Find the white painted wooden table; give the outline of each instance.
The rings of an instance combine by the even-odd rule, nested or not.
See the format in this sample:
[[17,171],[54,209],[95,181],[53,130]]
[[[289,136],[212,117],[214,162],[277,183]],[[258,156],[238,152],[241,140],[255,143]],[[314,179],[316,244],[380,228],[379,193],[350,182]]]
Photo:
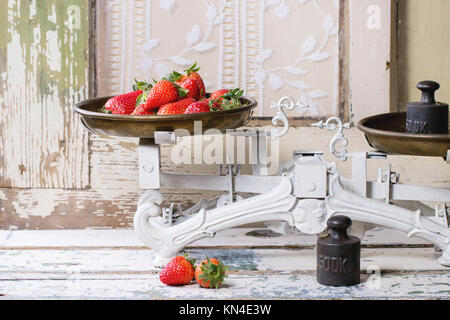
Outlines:
[[230,267],[226,285],[218,290],[203,289],[194,284],[181,287],[169,287],[162,284],[158,277],[159,270],[153,267],[153,253],[138,240],[133,230],[59,230],[37,231],[0,231],[0,298],[5,299],[173,299],[313,299],[317,298],[362,299],[410,298],[423,299],[450,299],[450,269],[440,265],[435,258],[439,255],[432,246],[417,237],[406,240],[401,232],[380,228],[369,231],[362,242],[362,282],[359,286],[335,288],[319,285],[315,279],[315,236],[293,235],[278,237],[260,237],[245,235],[249,232],[262,236],[268,232],[258,232],[245,227],[222,231],[214,238],[197,241],[188,248],[190,255],[201,260],[205,255],[219,257]]

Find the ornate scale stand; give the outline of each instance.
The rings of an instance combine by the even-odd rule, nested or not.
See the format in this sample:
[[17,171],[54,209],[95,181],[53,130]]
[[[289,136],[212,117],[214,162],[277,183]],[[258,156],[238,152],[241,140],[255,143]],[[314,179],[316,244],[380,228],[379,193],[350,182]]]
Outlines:
[[[450,266],[450,249],[449,208],[445,205],[450,202],[450,189],[399,184],[399,175],[392,171],[389,164],[386,169],[379,169],[377,181],[367,181],[367,160],[388,157],[384,152],[362,151],[349,153],[344,149],[336,150],[337,143],[345,146],[348,142],[343,133],[344,129],[351,128],[350,122],[343,124],[339,118],[333,117],[325,122],[321,121],[312,125],[336,132],[329,145],[331,152],[338,158],[344,161],[351,157],[352,165],[352,179],[345,178],[337,171],[335,162],[324,162],[322,151],[295,151],[291,162],[281,165],[278,175],[268,176],[261,157],[267,153],[265,143],[257,143],[258,163],[253,166],[253,175],[241,175],[239,165],[222,165],[218,175],[169,174],[160,171],[159,144],[164,143],[176,143],[176,135],[172,132],[155,132],[155,139],[141,139],[139,146],[140,187],[148,190],[140,198],[134,220],[134,228],[141,240],[156,253],[155,266],[161,267],[187,245],[196,240],[206,237],[212,237],[219,231],[249,223],[264,222],[277,231],[289,232],[292,228],[307,234],[318,234],[326,230],[326,222],[333,214],[345,214],[355,222],[353,232],[361,236],[372,226],[379,225],[404,231],[408,237],[415,235],[433,243],[443,252],[439,260],[442,265]],[[208,200],[204,200],[184,212],[172,204],[169,208],[162,208],[163,195],[157,190],[161,187],[222,191],[229,191],[224,196]],[[272,119],[275,126],[280,120],[283,124],[282,130],[260,130],[251,138],[260,142],[268,136],[275,138],[286,134],[290,126],[284,110],[305,107],[286,96],[272,107],[278,108],[278,114]],[[423,207],[421,201],[436,202],[435,210],[418,209],[414,211],[406,208]],[[243,199],[237,192],[253,193],[258,195]],[[392,203],[401,199],[402,207]]]

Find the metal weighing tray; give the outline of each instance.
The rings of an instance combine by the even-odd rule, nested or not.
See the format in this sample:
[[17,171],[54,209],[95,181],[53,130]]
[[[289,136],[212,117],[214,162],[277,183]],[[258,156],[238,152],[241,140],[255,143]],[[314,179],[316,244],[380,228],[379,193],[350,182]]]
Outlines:
[[214,128],[224,132],[228,129],[234,129],[245,125],[250,119],[254,109],[257,104],[256,100],[243,96],[240,101],[248,104],[246,106],[229,110],[191,114],[169,115],[159,115],[138,116],[109,114],[98,112],[110,97],[101,97],[89,99],[81,102],[74,106],[73,110],[81,116],[81,122],[90,132],[100,134],[119,137],[129,137],[154,138],[154,131],[173,131],[177,129],[186,129],[190,134],[194,134],[194,121],[201,121],[202,133],[208,129]]
[[357,127],[364,132],[367,141],[370,146],[375,149],[390,154],[399,154],[423,156],[435,156],[446,157],[448,149],[450,151],[450,134],[413,134],[405,132],[406,116],[406,112],[390,113],[380,114],[362,119],[358,122]]

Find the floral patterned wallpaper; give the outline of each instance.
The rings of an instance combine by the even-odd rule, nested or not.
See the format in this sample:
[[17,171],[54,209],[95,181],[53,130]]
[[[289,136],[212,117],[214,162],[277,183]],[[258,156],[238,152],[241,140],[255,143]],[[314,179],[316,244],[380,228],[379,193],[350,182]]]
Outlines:
[[338,67],[339,61],[338,32],[339,0],[98,0],[98,95],[116,94],[130,90],[135,78],[149,80],[162,77],[173,69],[183,70],[196,60],[201,67],[201,73],[204,77],[208,92],[220,88],[230,88],[239,87],[258,100],[260,104],[255,116],[270,117],[277,112],[270,107],[270,102],[275,101],[286,95],[309,105],[309,109],[291,110],[289,116],[324,117],[338,114]]

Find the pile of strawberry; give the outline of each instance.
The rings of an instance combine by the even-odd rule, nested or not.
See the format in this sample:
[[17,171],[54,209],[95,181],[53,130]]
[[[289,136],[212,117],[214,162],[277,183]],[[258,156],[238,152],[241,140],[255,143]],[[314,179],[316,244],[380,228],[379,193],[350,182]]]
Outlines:
[[232,90],[224,89],[217,90],[207,97],[203,80],[198,73],[199,68],[195,62],[189,69],[185,70],[185,74],[181,74],[175,71],[158,81],[154,80],[154,84],[148,83],[144,81],[137,81],[133,87],[134,91],[113,97],[108,100],[102,110],[104,113],[135,115],[163,115],[188,114],[224,110],[245,106],[240,99],[244,92],[238,88]]
[[195,267],[195,260],[191,259],[186,255],[178,256],[170,260],[165,267],[160,273],[159,277],[161,282],[167,285],[174,286],[190,284],[194,277],[196,281],[201,287],[208,288],[213,288],[217,289],[222,285],[226,275],[227,266],[217,259],[208,257]]

